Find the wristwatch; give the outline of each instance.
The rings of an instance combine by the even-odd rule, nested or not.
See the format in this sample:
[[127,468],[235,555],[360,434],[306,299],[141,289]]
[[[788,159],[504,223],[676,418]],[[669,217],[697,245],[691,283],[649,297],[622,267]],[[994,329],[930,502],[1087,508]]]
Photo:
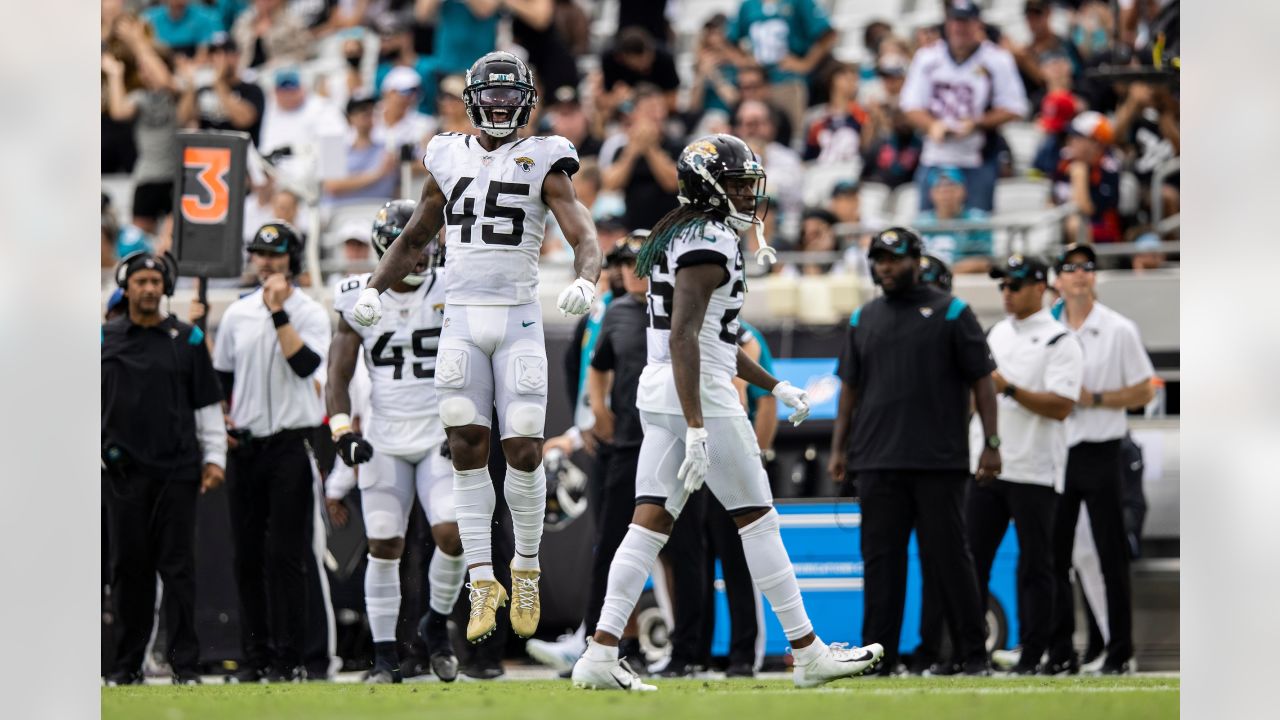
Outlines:
[[1093,406],[1097,407],[1101,407],[1103,402],[1103,394],[1100,392],[1094,392],[1092,395],[1092,402]]
[[986,446],[991,449],[996,449],[998,450],[1001,444],[1001,440],[999,436],[994,434],[986,437]]
[[1012,399],[1014,398],[1018,388],[1011,383],[1007,383],[1006,386],[1002,392],[1004,396]]

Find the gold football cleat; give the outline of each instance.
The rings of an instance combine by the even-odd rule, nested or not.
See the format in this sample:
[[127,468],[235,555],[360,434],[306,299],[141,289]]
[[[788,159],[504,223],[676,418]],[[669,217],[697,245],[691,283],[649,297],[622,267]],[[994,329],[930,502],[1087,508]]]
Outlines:
[[528,639],[535,634],[540,620],[540,596],[538,584],[541,572],[537,570],[526,571],[518,570],[511,566],[512,586],[512,601],[510,611],[510,622],[515,634]]
[[507,604],[508,598],[507,592],[498,581],[477,580],[467,584],[471,609],[467,627],[467,640],[472,643],[478,643],[492,634],[496,627],[496,614],[499,608]]

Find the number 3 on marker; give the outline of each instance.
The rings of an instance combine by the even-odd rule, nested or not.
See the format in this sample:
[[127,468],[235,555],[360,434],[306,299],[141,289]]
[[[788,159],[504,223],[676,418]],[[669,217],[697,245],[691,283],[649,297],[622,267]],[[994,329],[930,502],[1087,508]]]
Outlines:
[[187,147],[184,151],[184,168],[199,168],[196,178],[207,194],[209,199],[205,202],[198,193],[184,193],[181,199],[181,208],[184,216],[189,222],[203,224],[216,224],[226,220],[230,202],[230,193],[227,181],[227,174],[231,166],[231,152],[229,148]]

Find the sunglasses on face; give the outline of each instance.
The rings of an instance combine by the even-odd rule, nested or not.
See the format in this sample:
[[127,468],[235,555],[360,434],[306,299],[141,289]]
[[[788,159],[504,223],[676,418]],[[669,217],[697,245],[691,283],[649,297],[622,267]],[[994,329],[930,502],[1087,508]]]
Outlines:
[[1019,280],[1007,280],[999,283],[998,287],[1001,292],[1019,292],[1024,287],[1024,283]]
[[1060,273],[1071,273],[1080,270],[1086,272],[1094,272],[1096,267],[1094,262],[1090,261],[1087,261],[1083,263],[1064,263],[1060,265],[1059,270]]

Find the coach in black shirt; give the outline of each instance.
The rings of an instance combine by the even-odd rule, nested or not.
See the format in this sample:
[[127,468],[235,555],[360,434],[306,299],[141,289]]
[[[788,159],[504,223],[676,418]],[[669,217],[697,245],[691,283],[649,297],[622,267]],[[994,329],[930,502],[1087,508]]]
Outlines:
[[986,437],[977,472],[979,479],[994,479],[1000,472],[994,388],[990,376],[995,367],[978,320],[963,301],[920,281],[921,240],[911,229],[891,228],[874,237],[869,253],[875,280],[886,294],[853,312],[837,371],[843,382],[829,466],[834,480],[842,482],[847,471],[857,476],[862,515],[861,542],[865,568],[865,599],[863,637],[887,638],[885,673],[895,669],[905,600],[908,542],[913,525],[917,533],[923,572],[937,580],[958,647],[955,654],[968,674],[990,674],[985,648],[984,613],[971,554],[967,545],[963,509],[969,464],[968,419],[972,391]]
[[226,449],[219,387],[202,331],[160,311],[161,297],[172,293],[176,270],[171,260],[142,252],[127,257],[116,270],[117,283],[123,288],[129,311],[106,322],[101,335],[101,441],[111,555],[111,586],[119,630],[114,669],[106,679],[107,685],[140,684],[142,664],[153,626],[157,572],[164,585],[169,660],[175,684],[198,683],[199,647],[195,633],[194,612],[195,589],[194,550],[197,494],[222,483]]

